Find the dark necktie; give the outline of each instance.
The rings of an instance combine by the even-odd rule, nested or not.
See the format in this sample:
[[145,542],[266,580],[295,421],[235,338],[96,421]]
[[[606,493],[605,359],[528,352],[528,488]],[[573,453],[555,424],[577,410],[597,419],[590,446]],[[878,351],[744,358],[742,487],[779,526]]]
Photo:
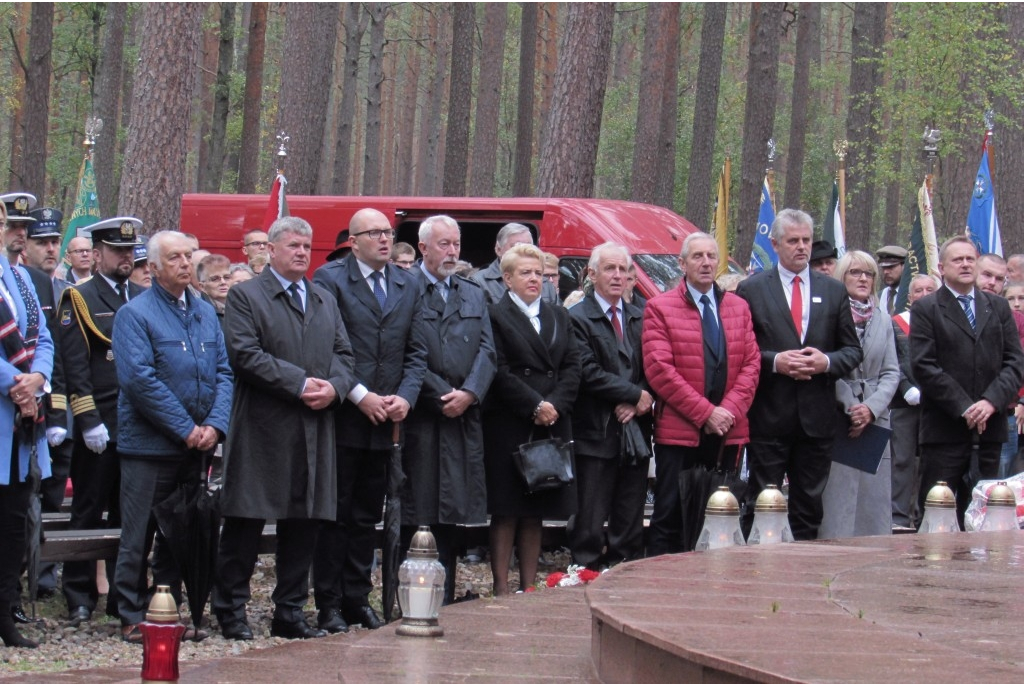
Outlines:
[[890,288],[887,306],[888,315],[892,316],[894,313],[895,304],[898,296],[898,292],[895,288]]
[[962,295],[957,297],[958,300],[963,308],[972,330],[976,330],[976,319],[971,306],[972,296]]
[[373,282],[373,292],[382,311],[386,305],[387,296],[382,286],[383,274],[378,271],[374,271],[371,275]]
[[443,314],[446,306],[446,290],[443,281],[438,281],[432,285],[433,296],[431,298],[431,306],[439,313]]
[[291,283],[288,288],[288,290],[293,300],[296,304],[298,306],[299,310],[304,312],[304,305],[300,291],[298,285],[295,283]]
[[801,279],[799,276],[795,276],[792,281],[791,310],[791,314],[797,334],[799,339],[803,340],[802,329],[802,292],[800,287]]
[[128,301],[127,287],[126,283],[117,283],[117,293],[119,298],[123,303],[127,303]]
[[613,329],[619,341],[622,341],[623,337],[623,333],[620,321],[618,315],[616,306],[611,306],[608,311]]
[[703,308],[702,317],[702,323],[704,336],[710,348],[715,351],[716,355],[720,349],[720,330],[715,313],[711,307],[709,296],[705,294],[700,296],[700,302]]

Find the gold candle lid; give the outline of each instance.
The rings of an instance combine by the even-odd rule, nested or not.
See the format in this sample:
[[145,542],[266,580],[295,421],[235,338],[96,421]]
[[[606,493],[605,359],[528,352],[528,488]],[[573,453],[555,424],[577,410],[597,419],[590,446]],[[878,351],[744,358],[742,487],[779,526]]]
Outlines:
[[926,499],[925,506],[929,507],[949,509],[956,509],[955,495],[945,481],[938,481],[929,491]]
[[768,484],[758,496],[755,505],[755,512],[788,512],[788,507],[787,502],[785,497],[775,484]]
[[417,531],[412,537],[408,553],[408,558],[429,559],[438,559],[438,553],[435,538],[430,530],[429,526],[419,526]]
[[739,514],[739,504],[736,498],[731,492],[728,486],[718,486],[716,491],[710,497],[707,504],[705,514],[709,516],[734,516]]
[[177,606],[168,586],[164,585],[159,585],[156,589],[147,611],[146,620],[152,623],[179,623],[180,617]]
[[999,481],[989,492],[987,500],[987,506],[1008,507],[1016,507],[1016,500],[1012,489],[1007,485],[1005,481]]

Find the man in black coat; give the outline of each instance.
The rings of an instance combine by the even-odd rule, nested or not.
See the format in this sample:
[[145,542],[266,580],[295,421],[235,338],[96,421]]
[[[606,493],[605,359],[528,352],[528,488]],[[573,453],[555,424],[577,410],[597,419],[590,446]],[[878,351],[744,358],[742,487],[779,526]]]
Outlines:
[[[643,435],[643,443],[649,447],[651,426],[650,415],[653,399],[645,379],[641,346],[642,311],[621,298],[626,286],[631,259],[625,247],[611,242],[594,248],[587,269],[595,290],[570,309],[582,367],[581,390],[576,399],[572,416],[577,472],[578,511],[568,523],[569,545],[575,562],[595,570],[623,561],[639,558],[643,553],[643,519],[650,451],[640,458],[623,453],[622,437],[625,424],[632,420]],[[604,522],[608,520],[607,541],[604,532]]]
[[[74,487],[69,530],[102,528],[102,511],[108,510],[106,526],[119,528],[120,467],[116,452],[118,383],[111,343],[114,316],[121,306],[142,293],[143,289],[127,280],[133,268],[133,248],[142,222],[135,218],[123,217],[105,220],[79,230],[79,237],[92,238],[97,269],[96,275],[65,290],[58,309],[57,326],[67,392],[74,420],[75,435],[70,472]],[[72,626],[88,620],[97,603],[96,564],[91,561],[69,561],[64,564],[63,587]],[[112,583],[107,599],[107,613],[116,616],[117,597]],[[107,562],[107,577],[113,579],[115,562]]]
[[749,474],[745,530],[752,522],[754,500],[767,484],[781,485],[786,474],[789,478],[789,520],[796,540],[816,539],[823,513],[822,496],[831,466],[830,451],[837,423],[835,380],[848,374],[862,360],[862,351],[851,314],[848,295],[842,283],[808,268],[813,232],[812,218],[801,210],[783,209],[772,224],[771,242],[779,257],[778,267],[755,275],[740,283],[736,293],[748,301],[761,356],[761,374],[750,415],[751,440],[748,451]]
[[974,483],[975,477],[969,474],[972,450],[976,449],[980,479],[996,478],[1002,444],[1007,438],[1006,408],[1016,399],[1024,370],[1024,358],[1014,320],[1006,300],[976,288],[978,252],[974,244],[967,237],[957,236],[946,241],[940,249],[939,268],[944,284],[936,292],[915,302],[911,310],[910,349],[912,371],[921,392],[920,440],[922,457],[922,478],[918,500],[922,510],[928,490],[939,480],[946,481],[957,495],[957,511],[961,526]]
[[375,525],[381,519],[386,483],[386,464],[392,445],[392,423],[402,422],[416,403],[427,367],[425,346],[417,329],[423,324],[416,276],[389,263],[395,233],[386,215],[369,207],[354,213],[349,227],[353,253],[346,258],[319,267],[313,279],[336,299],[354,351],[356,384],[337,411],[338,505],[336,523],[324,523],[314,561],[314,585],[320,627],[331,632],[344,632],[351,623],[374,629],[383,624],[369,604],[368,597],[373,586],[370,577],[375,551]]
[[426,372],[417,404],[406,419],[406,441],[402,455],[406,481],[402,499],[402,549],[407,548],[416,526],[429,525],[435,537],[440,559],[446,570],[445,603],[454,601],[457,549],[456,524],[486,523],[487,518],[481,406],[495,373],[496,355],[485,293],[476,282],[454,275],[461,249],[461,230],[453,218],[444,215],[425,218],[419,229],[419,249],[424,259],[411,270],[417,277],[422,300],[423,331],[428,353]]

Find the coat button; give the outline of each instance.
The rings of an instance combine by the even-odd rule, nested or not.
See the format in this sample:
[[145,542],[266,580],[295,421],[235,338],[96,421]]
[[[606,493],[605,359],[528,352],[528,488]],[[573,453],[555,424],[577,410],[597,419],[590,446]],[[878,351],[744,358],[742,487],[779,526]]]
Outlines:
[[550,378],[554,376],[553,371],[549,370],[547,373],[547,376]]
[[469,342],[469,338],[467,334],[466,336],[463,337],[464,342],[468,343]]
[[528,368],[524,370],[524,375],[526,376],[530,376],[531,374],[531,369]]

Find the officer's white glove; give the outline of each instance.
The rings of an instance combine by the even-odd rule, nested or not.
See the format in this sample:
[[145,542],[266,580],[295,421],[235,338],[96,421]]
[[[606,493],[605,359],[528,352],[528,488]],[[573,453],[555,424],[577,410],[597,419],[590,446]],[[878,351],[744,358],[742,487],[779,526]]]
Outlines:
[[98,454],[102,454],[106,449],[109,439],[109,434],[107,428],[103,423],[93,428],[83,432],[83,436],[86,446],[92,451]]
[[46,429],[46,437],[48,442],[51,447],[56,447],[61,445],[66,440],[67,430],[61,427],[54,426]]
[[915,406],[919,405],[921,396],[920,390],[916,387],[913,387],[904,394],[904,398],[908,405]]

